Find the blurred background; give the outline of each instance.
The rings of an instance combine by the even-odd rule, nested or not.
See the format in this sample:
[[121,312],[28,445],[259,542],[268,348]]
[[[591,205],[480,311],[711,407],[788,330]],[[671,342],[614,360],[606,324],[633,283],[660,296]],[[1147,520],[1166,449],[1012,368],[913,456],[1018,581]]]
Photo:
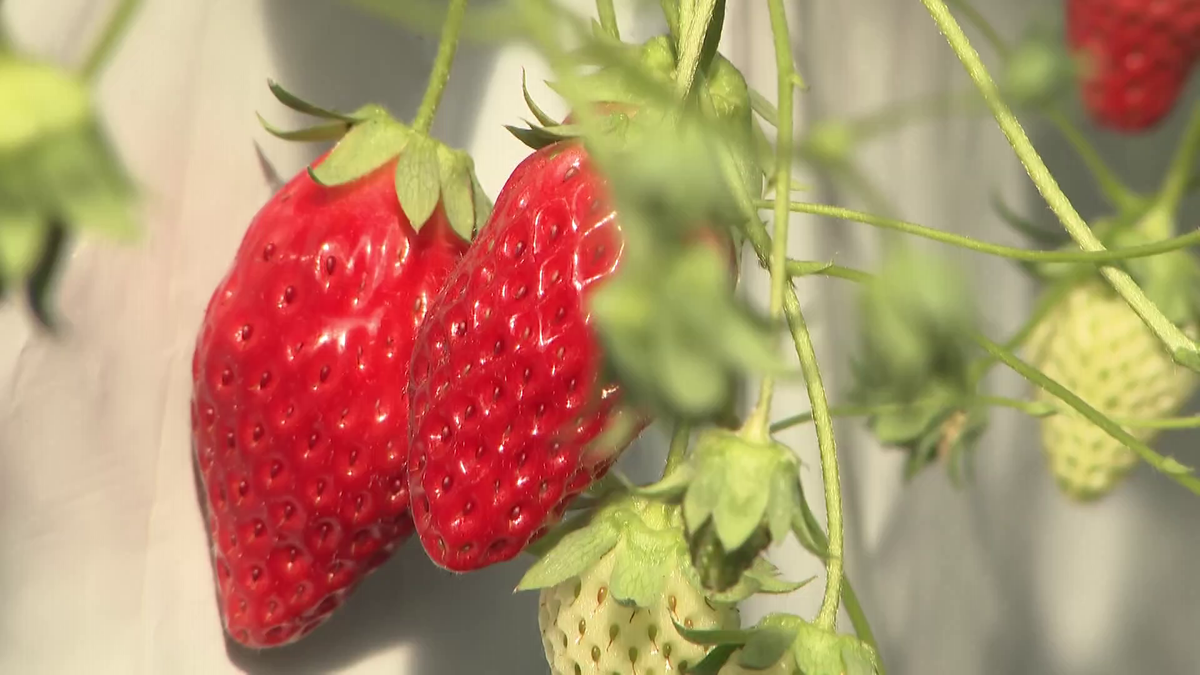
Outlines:
[[[57,292],[67,331],[54,338],[37,332],[18,303],[0,310],[0,673],[123,674],[323,673],[413,675],[546,673],[536,622],[536,595],[511,593],[525,560],[459,578],[433,568],[413,541],[366,583],[328,624],[295,646],[259,654],[226,647],[216,609],[204,530],[193,490],[188,414],[191,349],[206,303],[256,210],[271,194],[255,145],[284,178],[315,158],[315,149],[272,139],[255,121],[256,110],[285,128],[298,121],[272,99],[265,82],[273,77],[301,96],[347,110],[377,100],[405,119],[416,112],[437,40],[405,32],[331,0],[148,0],[98,88],[109,129],[145,194],[146,235],[135,247],[83,240],[74,249]],[[978,453],[975,482],[958,490],[936,469],[903,483],[901,453],[879,448],[855,422],[838,423],[848,510],[848,565],[892,675],[1200,674],[1200,500],[1145,469],[1107,500],[1081,508],[1062,499],[1045,470],[1033,423],[1014,412],[997,411]],[[802,0],[790,7],[798,64],[812,89],[799,98],[799,123],[871,112],[922,94],[964,90],[970,82],[918,0]],[[1032,220],[1054,223],[990,116],[958,113],[910,125],[860,148],[858,163],[898,217],[1008,245],[1025,245],[988,207],[994,191]],[[434,132],[474,155],[482,186],[493,196],[527,150],[500,126],[526,117],[520,86],[523,67],[539,102],[551,101],[544,64],[521,46],[466,45],[459,57]],[[6,0],[0,10],[17,44],[58,63],[76,63],[112,6],[95,0]],[[853,297],[839,283],[817,279],[799,284],[834,402],[845,387]],[[942,248],[969,264],[988,328],[998,336],[1016,328],[1027,314],[1036,289],[1012,263]],[[883,240],[867,226],[796,216],[791,256],[870,268]],[[1148,139],[1124,140],[1096,130],[1069,108],[1103,154],[1135,188],[1156,186],[1187,116],[1178,113]],[[765,3],[731,2],[722,50],[762,92],[775,90]],[[1098,194],[1059,135],[1030,119],[1029,133],[1085,219],[1103,215]],[[1007,37],[1015,38],[1033,21],[1054,21],[1059,2],[1008,0],[978,4]],[[810,616],[820,602],[819,582],[790,596],[755,600],[743,611],[747,622],[780,607]],[[661,430],[651,429],[625,461],[632,475],[648,478],[666,446]],[[820,495],[816,448],[810,427],[784,434],[808,465],[802,476],[809,496]],[[793,579],[822,574],[817,562],[790,542],[772,556]],[[1169,432],[1159,447],[1187,463],[1199,463],[1195,432]],[[814,200],[867,209],[858,192],[812,175],[822,191]],[[621,25],[628,40],[661,32],[657,12],[628,12]],[[776,400],[777,418],[809,409],[802,386],[795,384]],[[1025,395],[1018,378],[997,371],[996,393]],[[765,292],[765,278],[748,265],[747,291]],[[1194,201],[1180,223],[1190,229],[1200,218]]]

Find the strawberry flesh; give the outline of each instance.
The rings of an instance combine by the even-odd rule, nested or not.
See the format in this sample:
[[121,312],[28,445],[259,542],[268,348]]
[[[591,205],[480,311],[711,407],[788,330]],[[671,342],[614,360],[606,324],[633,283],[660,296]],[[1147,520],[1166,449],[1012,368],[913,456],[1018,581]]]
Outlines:
[[426,553],[441,567],[461,573],[511,559],[558,520],[572,499],[608,470],[616,454],[589,452],[587,446],[604,430],[620,396],[619,387],[601,380],[602,356],[586,307],[587,297],[616,271],[624,247],[620,228],[603,183],[579,142],[561,142],[533,153],[514,170],[496,202],[492,216],[435,302],[415,346],[409,389],[413,412],[409,475],[416,529]]
[[413,340],[431,299],[467,247],[451,230],[441,207],[417,234],[400,208],[394,188],[394,161],[347,186],[320,187],[305,171],[296,176],[258,213],[243,239],[232,266],[210,300],[194,353],[192,420],[195,459],[201,475],[220,606],[228,633],[239,643],[258,649],[296,641],[326,620],[363,577],[379,566],[412,531],[406,470],[408,410],[405,386]]
[[1144,131],[1159,124],[1173,109],[1200,54],[1200,0],[1066,0],[1067,35],[1070,46],[1088,57],[1088,74],[1082,82],[1082,97],[1089,114],[1098,124],[1114,130],[1130,133]]

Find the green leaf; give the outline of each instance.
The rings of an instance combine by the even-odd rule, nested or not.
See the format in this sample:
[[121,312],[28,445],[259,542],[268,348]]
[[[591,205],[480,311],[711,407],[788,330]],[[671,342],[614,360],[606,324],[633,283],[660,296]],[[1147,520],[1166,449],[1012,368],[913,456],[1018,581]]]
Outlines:
[[[347,184],[371,173],[394,159],[404,150],[412,134],[406,127],[392,120],[373,119],[355,125],[321,163],[309,170],[311,176],[318,183],[325,186],[335,186]],[[434,175],[436,181],[436,158],[434,158]]]
[[876,675],[878,671],[875,663],[869,658],[863,655],[861,649],[855,649],[852,644],[847,644],[842,646],[842,656],[845,668],[844,675]]
[[356,117],[321,107],[305,101],[287,90],[275,80],[268,80],[268,85],[271,92],[280,103],[293,110],[319,118],[334,120],[340,120],[344,122],[351,123],[359,121]]
[[530,111],[542,126],[555,126],[560,123],[542,110],[533,99],[527,87],[527,72],[522,68],[522,90],[525,103]]
[[634,495],[658,500],[673,501],[682,496],[687,490],[693,479],[694,471],[690,466],[685,464],[677,468],[658,482],[643,486],[632,484],[627,478],[620,474],[616,474],[625,485],[629,493]]
[[[615,559],[609,586],[611,596],[619,603],[640,607],[651,607],[662,598],[666,578],[678,562],[676,556],[670,555],[671,545],[675,543],[674,538],[656,533],[642,533],[634,529],[631,533],[628,529],[624,539],[615,550]],[[656,538],[658,545],[651,543]]]
[[5,156],[37,143],[44,138],[68,132],[89,124],[93,113],[91,94],[85,83],[75,75],[53,65],[27,61],[9,56],[0,55],[0,101],[4,102],[0,107],[0,161]]
[[703,646],[726,645],[740,646],[746,644],[753,634],[753,629],[698,629],[688,628],[678,623],[673,621],[676,631],[686,640],[694,644]]
[[6,287],[14,283],[23,282],[36,267],[41,257],[49,229],[37,212],[31,208],[12,207],[0,201],[0,287]]
[[796,639],[798,632],[795,627],[779,626],[764,626],[755,630],[738,654],[737,663],[746,668],[753,670],[764,670],[776,664],[785,656]]
[[493,207],[493,203],[485,191],[479,183],[476,174],[472,170],[471,177],[473,192],[473,197],[475,201],[474,208],[475,223],[473,234],[476,237],[483,229],[489,221]]
[[470,156],[465,153],[451,150],[445,146],[439,145],[437,149],[441,198],[451,228],[463,238],[470,241],[476,228],[475,207],[475,198],[473,192],[474,178],[473,180],[474,166]]
[[351,127],[351,123],[340,121],[330,122],[313,126],[290,131],[281,129],[273,125],[260,114],[256,113],[261,126],[270,134],[283,140],[294,141],[323,141],[339,139],[343,137]]
[[132,188],[122,166],[97,125],[89,125],[51,139],[41,145],[27,167],[37,179],[43,202],[41,210],[62,219],[68,227],[100,233],[109,237],[129,241],[138,231]]
[[771,536],[772,542],[782,542],[786,537],[791,527],[792,515],[800,511],[800,494],[798,482],[798,478],[794,472],[785,467],[779,467],[773,473],[770,480],[769,496],[765,516]]
[[619,538],[619,532],[606,522],[597,522],[590,526],[567,534],[555,547],[547,552],[535,563],[530,567],[517,586],[517,592],[552,587],[581,574],[617,545]]
[[713,516],[716,532],[723,547],[728,551],[740,548],[759,527],[763,521],[771,491],[763,486],[771,486],[775,461],[769,454],[752,451],[730,452],[738,456],[725,464],[727,476]]
[[719,675],[724,666],[736,651],[738,646],[732,645],[717,645],[710,650],[702,660],[698,662],[686,671],[686,675]]
[[701,528],[710,517],[717,505],[724,488],[725,479],[724,466],[717,462],[701,462],[696,468],[695,476],[684,497],[683,510],[686,525],[690,533],[694,533]]
[[768,124],[773,127],[778,126],[778,109],[763,94],[752,88],[750,88],[749,93],[752,109]]
[[803,511],[792,515],[792,531],[801,545],[808,551],[819,558],[824,560],[828,552],[826,535],[813,515],[806,501],[802,498],[800,503]]

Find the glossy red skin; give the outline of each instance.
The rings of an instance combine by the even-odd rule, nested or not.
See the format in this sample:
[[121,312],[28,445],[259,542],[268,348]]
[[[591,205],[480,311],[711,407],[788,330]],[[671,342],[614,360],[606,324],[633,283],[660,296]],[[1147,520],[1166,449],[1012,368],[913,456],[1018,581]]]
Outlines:
[[262,208],[248,229],[231,268],[210,301],[195,350],[192,414],[195,458],[203,481],[220,606],[227,631],[238,643],[259,649],[299,640],[327,619],[364,576],[379,566],[412,531],[406,471],[408,407],[405,386],[413,338],[431,300],[467,246],[449,227],[441,208],[418,235],[401,210],[394,191],[394,162],[347,186],[326,189],[301,172]]
[[1070,46],[1088,56],[1091,73],[1082,81],[1082,98],[1089,113],[1096,123],[1113,130],[1128,133],[1145,131],[1159,124],[1173,109],[1200,54],[1200,0],[1066,0],[1067,35]]
[[415,346],[409,389],[413,412],[409,473],[415,526],[423,547],[436,565],[461,573],[512,559],[559,519],[571,500],[607,471],[617,454],[588,453],[586,447],[604,428],[620,395],[619,387],[601,381],[602,355],[586,309],[586,300],[616,270],[625,246],[602,179],[590,168],[585,150],[578,143],[564,142],[534,152],[516,168],[498,197],[492,216],[433,305]]

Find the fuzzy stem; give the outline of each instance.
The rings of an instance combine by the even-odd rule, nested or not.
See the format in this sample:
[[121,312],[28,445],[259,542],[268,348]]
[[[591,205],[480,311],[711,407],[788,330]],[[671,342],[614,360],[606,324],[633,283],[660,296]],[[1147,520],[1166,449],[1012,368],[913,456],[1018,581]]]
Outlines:
[[[1082,249],[1089,251],[1103,251],[1104,247],[1077,212],[1054,178],[1002,96],[991,76],[943,0],[922,0],[937,26],[982,94],[998,124],[1041,195],[1071,236]],[[1171,322],[1127,273],[1114,267],[1104,267],[1101,272],[1108,282],[1167,348],[1177,362],[1192,369],[1200,369],[1200,356],[1194,343],[1176,326]]]
[[1185,196],[1194,173],[1197,156],[1200,152],[1200,103],[1194,107],[1181,143],[1172,160],[1155,204],[1173,214]]
[[[1046,116],[1074,149],[1108,201],[1116,208],[1123,209],[1131,207],[1136,199],[1131,191],[1117,177],[1108,165],[1101,158],[1095,148],[1061,110],[1053,109],[1046,112]],[[1003,59],[1008,60],[1011,50],[999,33],[979,10],[966,0],[950,0],[950,4],[958,8],[967,20],[976,27],[998,55]]]
[[[792,165],[791,150],[794,132],[794,67],[787,18],[782,2],[773,0],[769,4],[770,18],[776,58],[778,97],[775,185],[791,185]],[[788,236],[790,219],[788,190],[778,190],[773,205],[774,212],[770,259],[769,315],[775,321],[783,316],[783,298],[788,279],[786,272]],[[761,442],[769,439],[769,420],[775,385],[774,377],[763,377],[757,402],[746,423],[746,431]]]
[[1200,496],[1200,480],[1176,460],[1157,453],[1143,442],[1130,434],[1115,421],[1094,408],[1064,386],[1025,362],[1008,350],[977,333],[973,339],[985,350],[1026,380],[1060,400],[1110,436],[1129,448],[1144,461],[1196,494]]
[[81,76],[87,80],[94,80],[111,57],[115,49],[126,32],[137,10],[141,4],[141,0],[121,0],[97,41],[85,59],[80,70]]
[[[986,254],[1013,260],[1048,263],[1110,263],[1137,258],[1150,257],[1178,249],[1200,244],[1200,231],[1194,231],[1184,235],[1139,246],[1110,250],[1101,248],[1093,251],[1037,251],[982,242],[967,236],[954,234],[908,222],[835,206],[803,202],[792,202],[788,208],[793,212],[811,214],[855,222],[891,230]],[[758,200],[755,207],[764,209],[774,207],[774,202]]]
[[682,14],[678,48],[679,54],[675,80],[676,92],[681,99],[687,97],[690,92],[702,59],[706,37],[716,9],[716,0],[692,0],[692,10]]
[[599,20],[601,26],[605,32],[615,39],[620,39],[620,33],[615,10],[613,0],[596,0],[596,7]]
[[685,422],[677,421],[674,426],[663,474],[664,477],[671,474],[676,468],[682,464],[685,458],[690,438],[691,430],[690,425]]
[[449,80],[458,45],[466,10],[467,0],[451,0],[444,20],[438,49],[425,93],[413,123],[413,130],[426,136],[429,132]]

